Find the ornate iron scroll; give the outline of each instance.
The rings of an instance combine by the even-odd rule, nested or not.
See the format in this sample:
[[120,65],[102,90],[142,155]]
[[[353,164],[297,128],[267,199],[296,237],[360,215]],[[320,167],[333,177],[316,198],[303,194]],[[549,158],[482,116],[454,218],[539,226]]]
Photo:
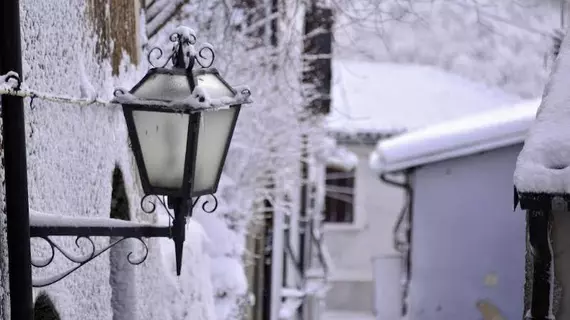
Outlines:
[[149,52],[147,56],[148,63],[153,67],[158,68],[164,68],[171,62],[175,65],[179,65],[177,59],[181,58],[179,54],[182,50],[184,54],[182,58],[186,60],[184,65],[191,70],[196,62],[201,68],[208,68],[213,65],[215,58],[215,52],[213,48],[210,44],[206,43],[202,44],[197,50],[195,47],[197,40],[196,33],[191,28],[179,27],[170,35],[169,39],[173,44],[170,54],[165,60],[163,59],[164,51],[162,47],[153,47]]
[[[51,251],[47,258],[32,258],[31,262],[33,267],[38,268],[44,268],[50,265],[54,260],[56,253],[56,251],[60,253],[68,260],[76,264],[76,265],[58,274],[42,279],[34,279],[32,282],[33,287],[39,288],[47,286],[58,282],[91,261],[121,242],[127,239],[135,239],[142,243],[144,251],[141,257],[133,257],[133,252],[129,252],[126,258],[131,265],[138,265],[144,262],[148,255],[148,247],[144,241],[139,237],[123,237],[110,243],[108,246],[96,250],[96,246],[93,240],[88,236],[78,236],[75,241],[76,246],[79,248],[86,248],[88,253],[81,255],[75,254],[68,251],[47,236],[39,237],[49,244]],[[89,244],[86,246],[81,246],[80,241]]]

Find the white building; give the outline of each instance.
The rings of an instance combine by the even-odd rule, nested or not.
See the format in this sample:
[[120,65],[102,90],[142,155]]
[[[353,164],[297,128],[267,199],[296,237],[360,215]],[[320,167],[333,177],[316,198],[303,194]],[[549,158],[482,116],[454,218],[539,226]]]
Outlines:
[[[398,253],[394,247],[394,230],[405,196],[404,190],[379,181],[378,173],[369,168],[368,157],[378,140],[407,131],[515,102],[519,98],[428,66],[388,64],[335,60],[333,64],[333,101],[331,113],[327,120],[330,135],[336,139],[338,144],[350,152],[344,152],[344,162],[338,162],[338,156],[331,159],[327,175],[327,197],[325,209],[325,241],[331,253],[335,268],[331,275],[332,287],[327,297],[327,308],[339,310],[351,310],[370,313],[374,312],[374,283],[376,275],[373,271],[373,258],[379,263]],[[396,273],[386,277],[398,277]]]
[[[370,158],[370,164],[378,174],[386,176],[404,175],[408,188],[408,200],[404,208],[404,225],[411,232],[403,237],[407,250],[403,280],[398,305],[402,305],[407,319],[457,319],[462,318],[515,319],[523,317],[525,269],[525,217],[519,209],[513,214],[512,181],[516,160],[540,102],[535,100],[484,112],[416,130],[379,143]],[[380,298],[377,302],[380,310],[391,307]]]

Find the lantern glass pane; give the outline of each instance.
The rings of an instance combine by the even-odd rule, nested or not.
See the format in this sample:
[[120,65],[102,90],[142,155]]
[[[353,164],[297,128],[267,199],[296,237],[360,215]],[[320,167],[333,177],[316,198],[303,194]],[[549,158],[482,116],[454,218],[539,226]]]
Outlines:
[[234,95],[232,91],[226,84],[221,81],[219,77],[215,74],[210,73],[200,74],[200,75],[196,76],[196,86],[203,88],[211,99],[218,99],[224,97],[233,97]]
[[184,173],[184,168],[188,135],[189,118],[188,114],[143,111],[133,111],[133,118],[142,154],[150,185],[153,187],[175,189],[181,189]]
[[223,163],[226,147],[230,141],[232,132],[233,123],[237,112],[237,108],[230,108],[214,111],[207,111],[202,113],[199,131],[197,149],[197,154],[193,184],[193,192],[198,193],[216,188],[216,184],[220,173],[223,167]]
[[182,100],[191,95],[191,91],[186,75],[181,75],[165,74],[155,73],[150,76],[132,93],[135,97],[143,99],[166,101],[175,101]]

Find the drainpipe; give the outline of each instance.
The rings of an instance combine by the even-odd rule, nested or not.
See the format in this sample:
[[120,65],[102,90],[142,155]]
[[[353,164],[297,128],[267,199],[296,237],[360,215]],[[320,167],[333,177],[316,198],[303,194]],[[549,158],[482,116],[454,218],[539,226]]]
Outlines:
[[[407,305],[406,301],[409,293],[409,287],[411,276],[411,250],[412,234],[413,212],[412,208],[413,200],[413,190],[411,182],[411,176],[412,170],[407,170],[403,172],[405,181],[401,182],[388,177],[390,176],[386,173],[380,174],[380,180],[387,184],[404,190],[405,194],[405,200],[399,216],[393,228],[394,244],[394,248],[404,256],[404,272],[405,278],[402,282],[402,306],[401,315],[404,316],[407,314]],[[405,221],[407,223],[407,227],[404,240],[400,239],[399,235],[404,224]]]

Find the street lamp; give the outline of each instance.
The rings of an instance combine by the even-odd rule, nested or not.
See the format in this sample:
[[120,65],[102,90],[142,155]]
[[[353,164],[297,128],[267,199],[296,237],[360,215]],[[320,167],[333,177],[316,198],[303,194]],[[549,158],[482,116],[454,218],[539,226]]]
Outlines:
[[[210,67],[215,57],[214,52],[210,45],[206,45],[197,50],[194,46],[196,42],[195,31],[186,27],[178,27],[169,39],[174,43],[172,53],[163,66],[150,69],[140,82],[127,92],[123,89],[116,89],[114,102],[122,104],[130,141],[136,161],[145,195],[162,195],[168,197],[168,207],[174,211],[172,235],[175,245],[177,275],[180,273],[186,214],[191,215],[191,208],[188,204],[191,198],[216,193],[224,163],[242,103],[249,103],[250,90],[246,88],[233,88],[224,80],[216,69]],[[173,65],[172,69],[164,68],[171,60]],[[152,56],[154,48],[149,55],[149,63]],[[202,69],[194,69],[198,64]],[[163,51],[158,49],[161,57]]]

